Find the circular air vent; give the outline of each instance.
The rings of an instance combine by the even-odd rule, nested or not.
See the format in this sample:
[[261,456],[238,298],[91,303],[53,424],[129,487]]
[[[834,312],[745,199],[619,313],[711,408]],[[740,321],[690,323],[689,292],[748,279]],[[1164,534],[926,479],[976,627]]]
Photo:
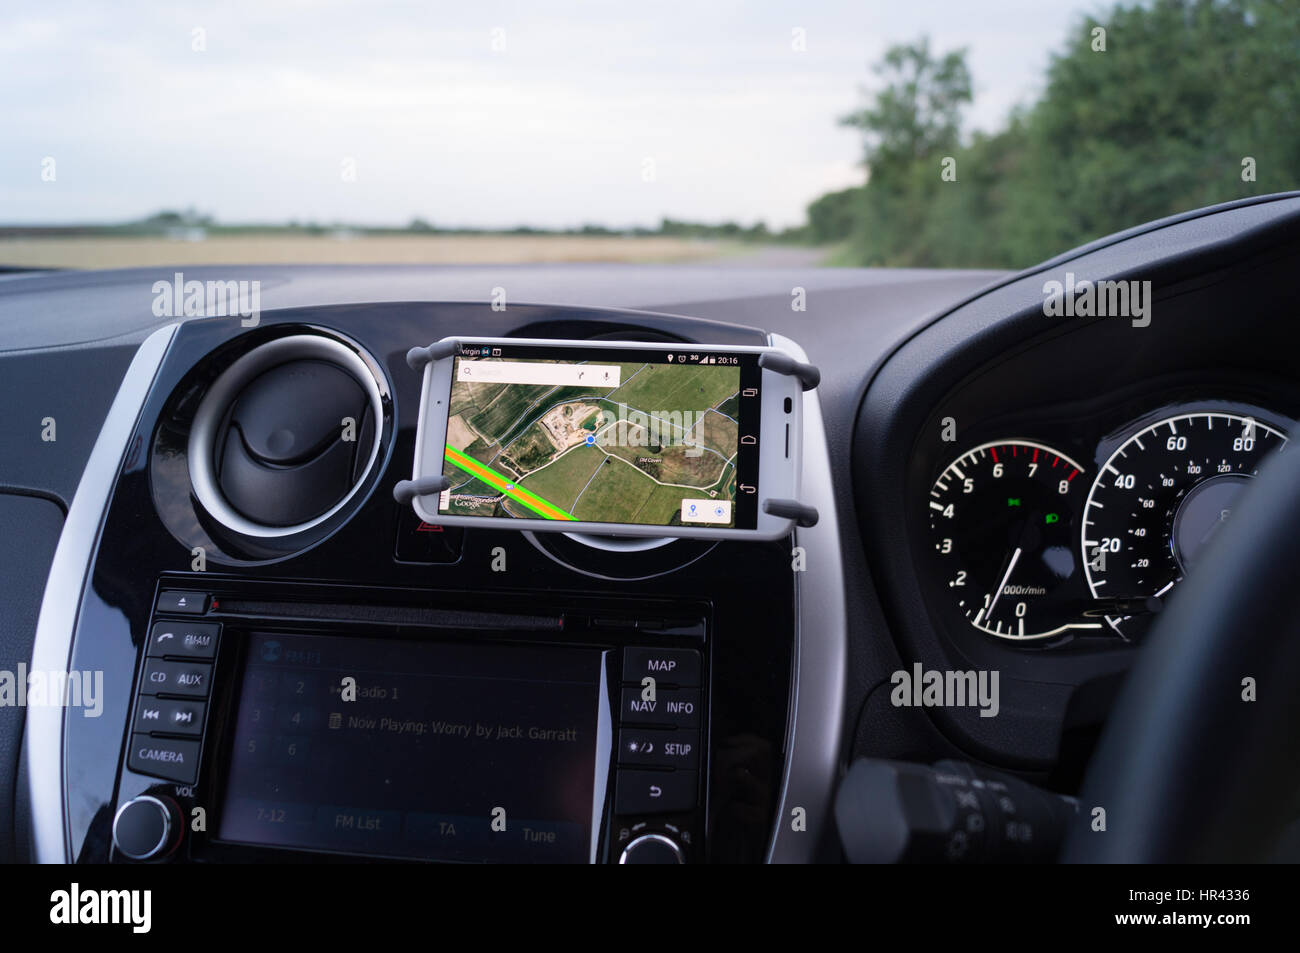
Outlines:
[[379,456],[383,406],[380,386],[371,370],[355,350],[336,340],[315,333],[282,337],[252,349],[220,374],[201,400],[190,431],[188,449],[191,482],[195,497],[210,516],[230,530],[252,537],[282,537],[312,529],[338,512],[355,493]]

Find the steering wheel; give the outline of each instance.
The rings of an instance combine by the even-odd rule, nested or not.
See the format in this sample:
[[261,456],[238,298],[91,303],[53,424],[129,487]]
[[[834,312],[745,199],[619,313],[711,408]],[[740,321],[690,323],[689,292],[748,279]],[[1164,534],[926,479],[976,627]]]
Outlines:
[[1065,862],[1251,862],[1271,859],[1283,830],[1300,812],[1300,450],[1284,450],[1271,459],[1160,615],[1120,693],[1088,770],[1080,798],[1080,822],[1071,828],[1060,859]]

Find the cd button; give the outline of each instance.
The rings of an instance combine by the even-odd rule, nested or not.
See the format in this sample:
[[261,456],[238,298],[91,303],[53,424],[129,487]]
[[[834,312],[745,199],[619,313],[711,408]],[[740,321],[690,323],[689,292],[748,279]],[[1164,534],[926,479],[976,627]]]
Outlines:
[[146,665],[141,691],[141,695],[171,694],[197,698],[205,698],[209,695],[212,665],[198,663],[162,661],[157,659],[149,659]]

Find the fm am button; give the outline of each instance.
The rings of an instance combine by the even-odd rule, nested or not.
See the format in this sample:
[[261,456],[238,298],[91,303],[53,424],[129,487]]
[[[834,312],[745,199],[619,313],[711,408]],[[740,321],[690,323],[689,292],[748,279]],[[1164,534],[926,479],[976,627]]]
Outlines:
[[639,684],[644,677],[653,677],[659,683],[697,688],[700,684],[700,655],[697,651],[686,649],[669,649],[645,647],[627,647],[624,651],[624,681]]
[[209,660],[215,657],[220,626],[214,623],[179,621],[166,621],[157,623],[152,627],[147,653],[151,657],[174,656]]

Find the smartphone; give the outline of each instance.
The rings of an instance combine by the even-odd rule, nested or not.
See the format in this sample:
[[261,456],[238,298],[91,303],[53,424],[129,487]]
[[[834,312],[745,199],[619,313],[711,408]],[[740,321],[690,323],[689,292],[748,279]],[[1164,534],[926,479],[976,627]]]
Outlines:
[[419,518],[433,524],[631,536],[774,539],[791,532],[791,520],[763,512],[764,499],[798,500],[801,461],[802,390],[796,378],[760,367],[759,358],[775,348],[597,341],[455,337],[440,342],[451,355],[425,365],[413,477],[445,476],[448,488],[412,501]]

